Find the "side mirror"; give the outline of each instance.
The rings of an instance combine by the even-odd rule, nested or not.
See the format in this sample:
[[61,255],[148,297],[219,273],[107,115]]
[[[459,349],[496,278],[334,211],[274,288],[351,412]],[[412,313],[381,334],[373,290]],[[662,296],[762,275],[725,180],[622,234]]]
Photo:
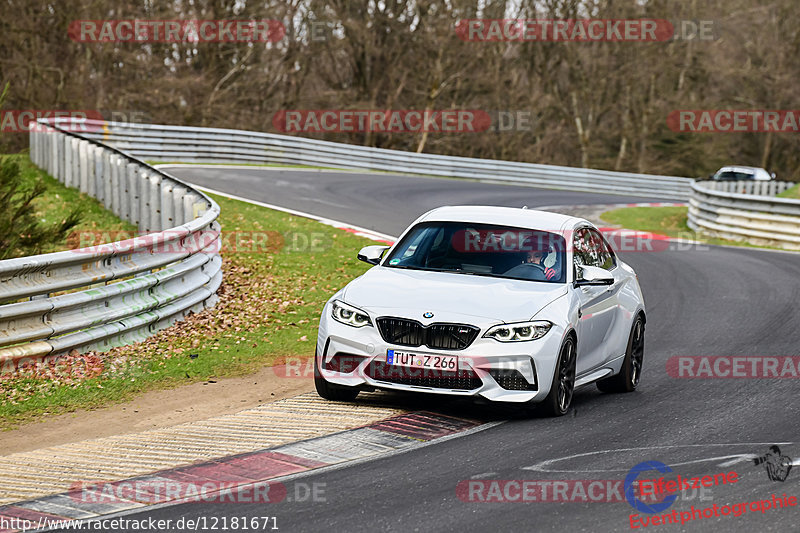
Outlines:
[[377,265],[380,261],[384,252],[390,248],[389,246],[373,245],[362,248],[358,253],[357,258],[360,260],[373,265]]
[[770,175],[771,179],[776,179],[776,174],[775,172],[771,172]]
[[614,284],[614,277],[609,271],[595,266],[579,266],[577,272],[580,276],[580,279],[575,279],[575,286],[587,286],[610,285]]

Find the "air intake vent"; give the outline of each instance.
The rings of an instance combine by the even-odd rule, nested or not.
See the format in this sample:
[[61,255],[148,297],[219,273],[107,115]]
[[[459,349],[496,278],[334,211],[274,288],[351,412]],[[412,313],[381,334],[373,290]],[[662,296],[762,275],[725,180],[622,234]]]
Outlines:
[[501,388],[506,390],[527,391],[535,391],[539,389],[536,383],[532,384],[529,383],[517,369],[492,369],[488,372]]
[[479,334],[480,329],[471,325],[462,324],[440,323],[431,324],[427,327],[416,321],[401,318],[383,317],[377,319],[377,325],[383,339],[390,344],[415,347],[424,345],[432,349],[453,350],[461,350],[469,346]]
[[463,369],[453,372],[430,369],[416,368],[389,365],[382,361],[373,360],[367,367],[366,372],[368,376],[375,380],[384,382],[433,388],[457,390],[473,390],[482,386],[482,381],[472,369]]

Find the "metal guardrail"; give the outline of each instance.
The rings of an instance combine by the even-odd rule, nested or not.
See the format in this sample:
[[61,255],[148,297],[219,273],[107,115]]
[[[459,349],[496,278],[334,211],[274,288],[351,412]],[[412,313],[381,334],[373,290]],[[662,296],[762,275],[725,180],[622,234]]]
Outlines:
[[691,229],[729,240],[746,241],[755,245],[770,246],[793,250],[800,250],[800,200],[728,191],[722,189],[729,189],[733,191],[746,190],[766,192],[786,190],[795,184],[790,183],[786,185],[770,182],[744,184],[735,182],[725,183],[700,181],[693,184],[688,213],[688,224]]
[[172,126],[165,125],[109,123],[86,120],[87,136],[107,143],[144,160],[163,161],[307,165],[354,170],[371,170],[494,181],[551,188],[687,200],[693,179],[678,177],[606,171],[568,167],[408,152],[351,145],[284,135],[225,129]]
[[775,196],[793,187],[797,183],[784,181],[757,181],[750,180],[746,181],[703,181],[706,189],[718,191],[745,194],[750,195],[771,196]]
[[219,251],[219,205],[191,186],[120,151],[64,129],[56,122],[42,122],[30,133],[30,156],[33,162],[67,185],[95,197],[119,217],[136,225],[141,235],[129,240],[72,250],[0,261],[0,371],[10,371],[26,360],[56,356],[72,350],[104,350],[141,340],[187,315],[214,305],[222,277]]

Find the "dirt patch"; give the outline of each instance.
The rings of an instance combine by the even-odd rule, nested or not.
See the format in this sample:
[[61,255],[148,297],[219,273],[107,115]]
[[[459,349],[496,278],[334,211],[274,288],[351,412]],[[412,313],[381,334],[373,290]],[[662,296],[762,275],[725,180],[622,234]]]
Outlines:
[[172,389],[146,392],[132,401],[97,410],[83,410],[24,425],[16,429],[0,433],[0,454],[4,455],[90,439],[161,428],[237,412],[247,408],[308,392],[313,390],[313,381],[309,378],[291,378],[281,377],[279,367],[266,367],[247,377],[223,378],[213,382],[196,383]]

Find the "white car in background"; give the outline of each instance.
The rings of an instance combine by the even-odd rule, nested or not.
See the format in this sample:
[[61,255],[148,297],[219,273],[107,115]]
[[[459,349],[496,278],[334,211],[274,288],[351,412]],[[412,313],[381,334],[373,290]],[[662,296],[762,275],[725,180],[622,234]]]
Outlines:
[[350,402],[362,390],[385,389],[481,398],[494,402],[542,405],[547,412],[558,417],[568,412],[575,387],[595,382],[603,392],[633,392],[640,380],[644,350],[645,308],[639,282],[632,268],[620,260],[594,225],[580,218],[533,210],[483,206],[439,207],[419,217],[393,246],[369,246],[359,251],[358,258],[375,266],[335,294],[324,307],[319,325],[315,361],[315,386],[322,398]]
[[727,166],[723,167],[711,176],[711,180],[718,181],[769,181],[775,178],[775,175],[768,173],[765,169],[757,167],[741,166]]

